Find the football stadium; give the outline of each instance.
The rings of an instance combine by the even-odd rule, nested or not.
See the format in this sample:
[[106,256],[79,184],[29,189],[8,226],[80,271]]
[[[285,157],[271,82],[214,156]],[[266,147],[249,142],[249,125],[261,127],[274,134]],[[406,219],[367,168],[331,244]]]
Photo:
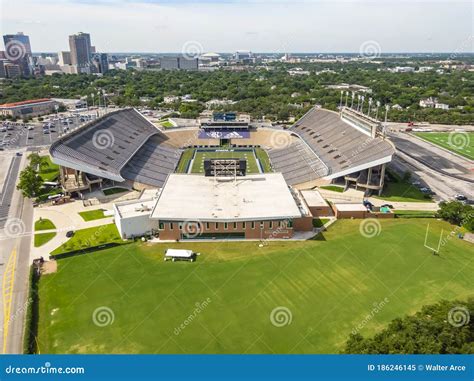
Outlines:
[[113,186],[139,190],[157,189],[156,197],[146,201],[126,201],[115,205],[115,220],[123,239],[150,233],[164,240],[174,240],[200,238],[243,238],[248,239],[291,238],[295,233],[313,231],[312,221],[320,209],[331,209],[326,203],[314,205],[314,187],[332,183],[363,190],[368,195],[382,192],[386,164],[390,162],[395,151],[393,144],[385,136],[382,123],[361,113],[347,107],[338,112],[313,107],[289,129],[261,127],[252,124],[249,116],[232,113],[216,113],[199,119],[199,126],[161,130],[135,109],[129,108],[112,112],[64,135],[50,147],[50,153],[55,163],[60,165],[60,181],[65,194],[77,194]]

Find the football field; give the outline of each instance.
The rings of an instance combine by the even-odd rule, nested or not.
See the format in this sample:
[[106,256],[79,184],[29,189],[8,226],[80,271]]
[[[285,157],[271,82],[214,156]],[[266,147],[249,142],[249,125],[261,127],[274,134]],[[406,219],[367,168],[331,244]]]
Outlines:
[[255,155],[253,150],[243,151],[222,151],[218,150],[214,151],[203,151],[197,150],[195,154],[191,169],[191,173],[204,173],[204,160],[216,158],[225,159],[231,158],[232,159],[245,159],[247,163],[247,174],[256,174],[260,173],[260,170],[256,160]]
[[[443,299],[466,299],[473,295],[474,249],[471,244],[454,237],[443,244],[438,256],[424,245],[436,247],[442,230],[447,234],[454,228],[447,223],[431,219],[395,219],[378,221],[375,234],[360,220],[339,220],[317,239],[309,241],[271,241],[262,246],[257,242],[194,242],[161,244],[136,242],[74,257],[58,259],[58,272],[42,276],[39,285],[39,334],[37,341],[41,354],[54,353],[338,353],[353,330],[367,337],[379,332],[392,320],[420,310],[423,305],[435,303]],[[201,253],[196,262],[163,262],[163,251],[168,248],[185,248]],[[374,305],[384,305],[373,314]]]
[[456,131],[449,133],[441,133],[423,132],[415,133],[415,135],[429,142],[465,157],[471,160],[474,160],[474,133],[470,132],[457,132]]

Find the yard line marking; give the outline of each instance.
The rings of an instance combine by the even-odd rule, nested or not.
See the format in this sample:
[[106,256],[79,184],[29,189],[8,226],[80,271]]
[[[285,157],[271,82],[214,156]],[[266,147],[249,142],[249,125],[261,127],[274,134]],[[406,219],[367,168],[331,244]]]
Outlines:
[[12,299],[13,293],[15,273],[17,253],[16,247],[10,255],[8,261],[4,274],[2,285],[2,294],[4,310],[3,335],[3,353],[6,354],[8,333],[10,320]]

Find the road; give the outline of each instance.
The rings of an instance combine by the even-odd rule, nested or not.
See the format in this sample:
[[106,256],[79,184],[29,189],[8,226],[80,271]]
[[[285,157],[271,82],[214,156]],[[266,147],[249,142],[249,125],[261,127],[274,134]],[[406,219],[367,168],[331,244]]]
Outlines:
[[[1,259],[0,274],[2,281],[2,296],[0,300],[0,342],[2,346],[2,353],[23,353],[22,345],[23,325],[27,308],[30,249],[33,227],[33,207],[31,201],[24,199],[14,186],[17,179],[17,173],[10,172],[10,176],[5,177],[5,181],[1,185],[3,202],[1,208],[3,213],[7,212],[7,216],[1,220],[3,226],[0,232],[0,249]],[[26,156],[19,157],[15,156],[11,165],[18,166],[19,171],[26,166]]]

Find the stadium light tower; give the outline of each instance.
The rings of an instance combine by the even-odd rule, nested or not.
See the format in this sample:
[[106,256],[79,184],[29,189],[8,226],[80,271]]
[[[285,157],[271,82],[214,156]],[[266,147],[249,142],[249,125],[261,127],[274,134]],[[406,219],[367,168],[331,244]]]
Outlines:
[[340,111],[342,108],[342,104],[343,92],[341,89],[340,94],[340,103],[339,107]]
[[378,111],[381,104],[380,100],[379,102],[378,100],[376,103],[376,112],[375,119],[378,119]]
[[369,98],[368,105],[368,116],[370,117],[371,108],[373,100],[372,102],[372,98]]
[[353,107],[354,100],[355,96],[355,93],[353,92],[351,92],[351,110]]
[[361,97],[359,93],[357,96],[358,101],[357,104],[357,111],[359,111],[360,99]]
[[345,98],[345,107],[347,107],[348,101],[348,97],[349,93],[347,90],[345,93],[346,97]]
[[364,95],[361,95],[361,107],[360,111],[363,115],[363,109],[364,105],[365,97]]

